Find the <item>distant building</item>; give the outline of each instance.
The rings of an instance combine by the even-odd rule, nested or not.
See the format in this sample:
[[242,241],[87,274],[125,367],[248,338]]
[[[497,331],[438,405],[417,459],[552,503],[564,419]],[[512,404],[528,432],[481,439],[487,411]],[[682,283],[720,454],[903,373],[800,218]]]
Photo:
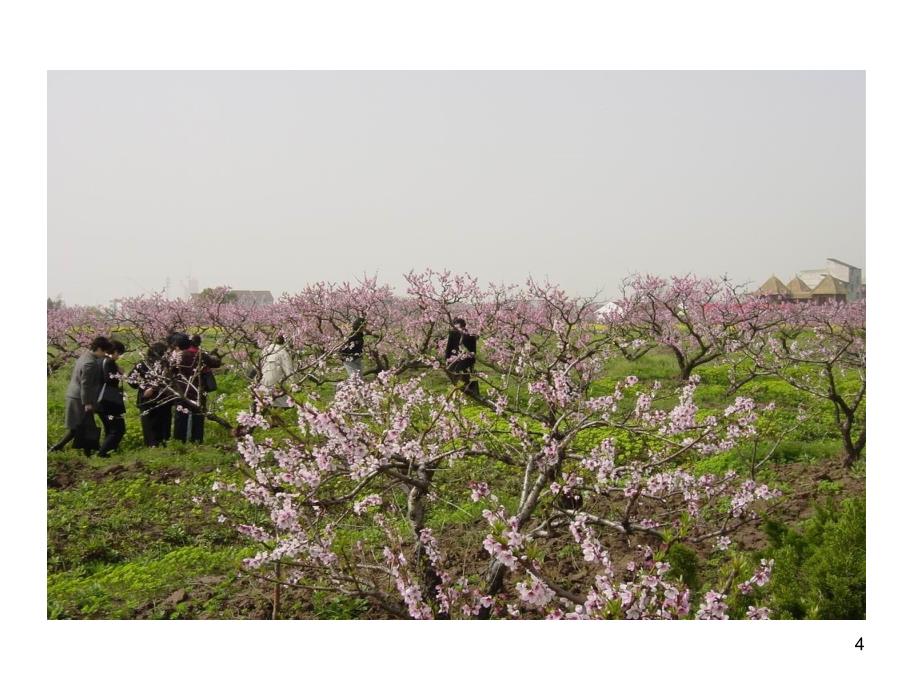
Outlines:
[[596,313],[598,317],[603,318],[619,316],[622,312],[622,308],[613,300],[602,305],[598,308]]
[[796,272],[796,277],[804,283],[809,291],[813,290],[824,278],[827,273],[827,269],[807,269]]
[[[271,291],[249,290],[241,290],[231,289],[226,292],[221,301],[227,303],[236,303],[245,306],[260,306],[271,305],[274,301]],[[201,292],[191,293],[191,298],[195,299],[203,297],[208,298],[213,298],[212,288],[207,288]]]
[[823,303],[833,301],[850,302],[865,298],[865,279],[862,269],[828,257],[826,269],[808,269],[797,272],[796,276],[785,285],[774,275],[759,288],[755,294],[767,296],[780,301],[793,300],[807,300]]
[[811,297],[812,301],[821,304],[829,302],[844,302],[848,301],[848,284],[830,274],[826,274],[822,280],[811,292]]
[[755,293],[756,295],[765,296],[775,301],[788,301],[792,299],[792,294],[786,285],[773,274]]
[[186,279],[183,283],[184,292],[184,296],[187,298],[199,293],[198,280],[188,275]]
[[862,269],[845,263],[835,259],[827,259],[829,272],[833,277],[845,283],[847,287],[846,301],[855,301],[864,297],[864,288],[865,284]]
[[274,301],[271,291],[247,290],[240,290],[232,289],[229,294],[235,296],[235,301],[241,305],[252,306],[260,306],[271,305]]
[[797,276],[787,283],[787,288],[789,289],[792,299],[797,301],[802,300],[811,300],[811,290],[806,283]]

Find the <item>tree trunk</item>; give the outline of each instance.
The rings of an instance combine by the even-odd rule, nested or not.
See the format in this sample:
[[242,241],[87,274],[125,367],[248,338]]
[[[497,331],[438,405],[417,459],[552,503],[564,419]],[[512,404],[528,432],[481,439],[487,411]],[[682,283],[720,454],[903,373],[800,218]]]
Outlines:
[[[422,569],[422,582],[426,597],[434,613],[435,619],[449,619],[449,613],[439,611],[439,603],[437,595],[437,588],[442,582],[433,565],[421,541],[421,532],[424,528],[425,520],[425,504],[427,489],[423,489],[413,485],[408,494],[408,517],[413,526],[416,542],[416,557]],[[430,470],[426,470],[420,473],[420,477],[427,488],[434,473]]]
[[693,367],[688,361],[683,354],[676,346],[670,345],[670,348],[676,359],[680,374],[679,375],[681,380],[686,381],[689,377]]
[[275,580],[273,594],[271,620],[277,620],[280,615],[281,582],[281,562],[275,562]]
[[852,438],[854,424],[856,414],[855,410],[843,405],[839,400],[834,400],[839,411],[843,413],[844,419],[839,425],[845,450],[844,467],[850,469],[859,458],[865,445],[865,428],[861,433],[858,439],[854,442]]
[[[540,493],[549,480],[546,472],[541,472],[537,478],[527,497],[516,516],[518,520],[518,529],[522,528],[528,521],[536,507]],[[493,559],[490,564],[488,584],[486,594],[493,597],[502,590],[504,585],[504,577],[507,572],[507,567]],[[490,618],[492,606],[480,608],[477,618],[482,619]],[[548,471],[551,472],[557,470],[561,466],[563,458],[561,456]]]
[[[507,567],[497,561],[493,560],[490,566],[488,583],[486,593],[489,596],[494,596],[502,590],[504,583],[504,576],[507,571]],[[486,620],[490,618],[492,607],[481,607],[476,617],[481,620]]]
[[844,443],[846,452],[844,460],[844,466],[848,469],[852,467],[855,462],[859,459],[865,446],[865,431],[862,432],[855,443],[851,439],[849,430],[844,436]]

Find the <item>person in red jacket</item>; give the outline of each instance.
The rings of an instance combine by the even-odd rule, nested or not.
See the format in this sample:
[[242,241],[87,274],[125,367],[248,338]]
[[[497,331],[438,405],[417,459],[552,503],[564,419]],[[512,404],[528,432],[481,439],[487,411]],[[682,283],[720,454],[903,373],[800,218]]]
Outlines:
[[175,339],[172,358],[172,388],[177,397],[176,409],[174,417],[173,437],[184,442],[203,442],[206,399],[205,393],[202,389],[202,373],[205,367],[215,369],[221,367],[221,360],[194,347],[191,338],[183,334]]

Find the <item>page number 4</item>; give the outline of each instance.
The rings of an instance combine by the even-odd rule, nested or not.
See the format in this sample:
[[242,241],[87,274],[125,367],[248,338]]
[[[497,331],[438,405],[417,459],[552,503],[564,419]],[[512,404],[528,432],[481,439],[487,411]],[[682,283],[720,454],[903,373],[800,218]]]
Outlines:
[[864,646],[862,637],[860,637],[854,646],[859,649],[863,651]]

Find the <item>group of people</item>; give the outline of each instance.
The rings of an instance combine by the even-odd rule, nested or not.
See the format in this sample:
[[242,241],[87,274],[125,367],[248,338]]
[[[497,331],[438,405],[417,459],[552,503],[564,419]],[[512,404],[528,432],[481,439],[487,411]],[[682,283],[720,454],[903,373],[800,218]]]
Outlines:
[[[51,452],[61,450],[72,442],[89,456],[95,449],[102,458],[117,450],[126,430],[122,380],[126,380],[137,392],[136,404],[140,414],[144,443],[149,447],[162,445],[172,438],[185,442],[203,442],[208,393],[217,388],[213,370],[221,367],[221,356],[201,350],[201,336],[173,332],[164,341],[153,343],[144,357],[126,378],[116,362],[125,352],[125,345],[118,340],[100,336],[95,338],[75,363],[65,395],[65,417],[66,435],[50,448]],[[453,383],[472,395],[479,395],[478,382],[471,379],[476,353],[477,337],[467,331],[465,319],[455,317],[448,334],[445,354],[446,370]],[[273,392],[273,406],[290,408],[294,403],[280,385],[294,373],[294,365],[283,335],[279,335],[261,351],[260,384]],[[338,352],[348,376],[362,377],[366,320],[360,317],[352,322],[351,330]],[[100,432],[95,422],[96,415],[101,420],[104,437],[99,441]]]
[[[119,379],[111,380],[111,376],[120,373],[116,361],[126,351],[123,343],[100,336],[96,337],[76,361],[65,395],[65,425],[68,431],[63,438],[51,447],[51,451],[61,450],[72,441],[88,455],[95,449],[104,457],[117,448],[125,432],[124,416],[125,410]],[[106,437],[98,443],[98,429],[93,416],[98,413],[102,420]],[[88,439],[95,435],[96,440],[90,443]]]
[[[145,359],[138,363],[126,378],[116,362],[125,353],[125,345],[119,341],[102,336],[96,337],[75,363],[65,395],[65,436],[50,448],[51,452],[61,450],[72,442],[88,456],[96,449],[102,458],[117,450],[126,430],[124,415],[126,411],[122,386],[124,378],[136,391],[145,446],[160,446],[173,437],[184,442],[203,442],[207,399],[207,393],[217,388],[213,370],[221,366],[221,357],[201,350],[201,338],[183,333],[171,333],[165,341],[155,343],[148,348]],[[102,423],[104,438],[99,442],[100,432],[94,420],[97,415]]]

